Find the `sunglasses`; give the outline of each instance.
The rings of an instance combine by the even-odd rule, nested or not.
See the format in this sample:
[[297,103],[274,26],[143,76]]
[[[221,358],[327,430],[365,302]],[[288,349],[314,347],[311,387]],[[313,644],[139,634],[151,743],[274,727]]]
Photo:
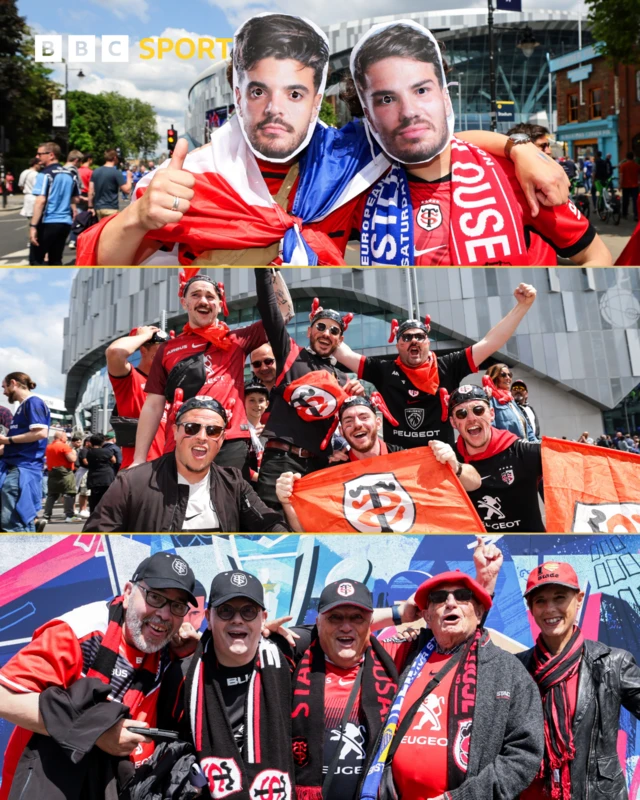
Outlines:
[[153,608],[160,609],[169,604],[170,610],[173,615],[181,618],[185,617],[189,610],[189,605],[180,601],[173,601],[163,595],[151,590],[147,589],[139,584],[136,584],[145,597],[146,603]]
[[275,358],[266,358],[261,361],[259,360],[250,362],[254,369],[259,369],[263,364],[267,367],[271,367],[275,362]]
[[188,437],[192,437],[198,434],[204,426],[207,437],[217,441],[224,432],[225,428],[219,425],[205,425],[194,422],[189,422],[185,423],[179,422],[177,426],[184,426],[185,434]]
[[545,150],[550,150],[550,144],[548,143],[544,143],[536,145],[538,148],[544,151]]
[[502,371],[499,373],[499,377],[504,378],[512,378],[514,374],[510,371]]
[[259,608],[255,605],[247,605],[237,608],[229,604],[223,604],[220,606],[215,608],[216,615],[223,621],[229,621],[233,619],[238,612],[244,621],[249,622],[255,620],[259,613]]
[[473,592],[467,588],[459,588],[453,591],[447,590],[437,590],[430,593],[429,597],[429,601],[437,605],[445,603],[451,594],[457,602],[469,602],[473,597]]
[[[483,416],[488,407],[484,404],[480,404],[475,406],[471,408],[472,413],[473,411],[474,416],[479,417]],[[454,415],[458,420],[462,420],[467,418],[470,409],[464,408],[459,408],[454,411]]]
[[329,333],[334,336],[338,336],[342,333],[341,328],[335,325],[329,326],[323,322],[317,322],[315,326],[318,332],[324,332],[328,330]]
[[414,339],[419,342],[424,342],[427,338],[426,334],[422,332],[418,332],[414,333],[403,333],[400,338],[404,343],[408,343],[414,340]]

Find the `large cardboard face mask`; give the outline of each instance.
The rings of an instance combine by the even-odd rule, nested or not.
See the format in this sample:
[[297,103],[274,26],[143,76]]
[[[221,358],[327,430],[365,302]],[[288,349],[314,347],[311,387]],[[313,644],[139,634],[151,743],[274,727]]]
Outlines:
[[253,154],[259,158],[278,163],[287,162],[299,154],[309,143],[316,125],[326,81],[329,55],[328,40],[321,30],[310,21],[292,15],[265,13],[252,18],[242,25],[235,34],[233,52],[233,81],[238,119],[245,139]]
[[410,20],[401,20],[373,26],[357,44],[352,51],[350,64],[359,97],[365,112],[367,126],[384,151],[392,160],[407,164],[417,164],[430,161],[445,150],[453,136],[454,116],[439,48],[432,34],[424,27]]

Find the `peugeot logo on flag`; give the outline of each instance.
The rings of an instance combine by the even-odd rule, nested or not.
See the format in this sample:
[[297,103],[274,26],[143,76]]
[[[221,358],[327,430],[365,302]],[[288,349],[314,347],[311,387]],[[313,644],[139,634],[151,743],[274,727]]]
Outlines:
[[424,420],[425,412],[423,408],[405,408],[405,416],[407,423],[412,430],[417,430],[421,427]]
[[392,473],[374,473],[363,475],[346,482],[344,486],[343,511],[346,519],[355,530],[366,533],[389,532],[407,533],[412,529],[416,516],[415,504],[408,493]]

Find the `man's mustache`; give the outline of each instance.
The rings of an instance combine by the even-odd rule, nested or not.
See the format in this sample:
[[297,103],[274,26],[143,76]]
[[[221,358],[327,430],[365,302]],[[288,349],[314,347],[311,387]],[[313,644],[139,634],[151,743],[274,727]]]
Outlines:
[[256,125],[256,129],[260,130],[267,126],[275,124],[280,126],[284,128],[286,132],[293,133],[295,132],[295,129],[290,125],[280,118],[272,116],[268,116],[266,119]]

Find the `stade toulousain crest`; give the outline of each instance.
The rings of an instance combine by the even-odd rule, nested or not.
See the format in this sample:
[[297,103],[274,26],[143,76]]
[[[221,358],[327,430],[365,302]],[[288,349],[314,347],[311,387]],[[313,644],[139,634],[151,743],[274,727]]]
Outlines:
[[309,385],[303,385],[296,388],[291,395],[290,403],[296,410],[299,416],[310,421],[318,419],[326,419],[334,417],[337,407],[337,399],[332,393],[323,389]]
[[416,509],[412,498],[392,473],[374,473],[362,475],[344,483],[343,510],[345,518],[355,530],[366,533],[389,532],[405,533],[411,531],[416,518]]
[[571,532],[588,533],[608,532],[633,533],[640,531],[640,503],[609,503],[595,504],[576,502]]

